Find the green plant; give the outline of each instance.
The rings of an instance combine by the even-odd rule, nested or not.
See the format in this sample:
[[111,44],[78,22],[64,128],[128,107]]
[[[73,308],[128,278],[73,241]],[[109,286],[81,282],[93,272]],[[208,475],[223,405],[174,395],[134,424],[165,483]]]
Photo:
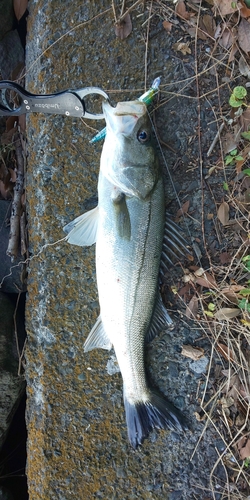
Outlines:
[[234,88],[229,100],[229,104],[233,107],[239,107],[243,105],[247,106],[247,104],[245,102],[245,98],[247,94],[247,90],[242,86],[238,86]]
[[225,165],[234,165],[235,162],[238,161],[245,159],[240,155],[238,153],[237,149],[235,149],[229,153],[225,158]]

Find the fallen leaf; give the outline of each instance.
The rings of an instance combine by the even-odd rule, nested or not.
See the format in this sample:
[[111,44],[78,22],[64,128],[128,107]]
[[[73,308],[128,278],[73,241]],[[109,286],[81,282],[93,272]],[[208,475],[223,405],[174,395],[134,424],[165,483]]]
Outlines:
[[237,148],[240,139],[240,135],[232,134],[231,132],[227,132],[223,137],[222,139],[223,153],[225,154],[229,153],[235,149]]
[[163,20],[163,25],[164,29],[168,32],[166,33],[170,33],[173,25],[172,23],[166,20],[164,22]]
[[18,118],[14,116],[9,116],[6,121],[6,132],[10,132],[8,131],[13,130],[17,122],[17,120]]
[[196,348],[190,345],[183,345],[182,348],[181,354],[186,357],[191,358],[191,359],[196,361],[200,359],[200,358],[204,356],[204,350],[201,348]]
[[176,51],[180,51],[183,55],[190,54],[191,54],[191,50],[188,44],[183,42],[179,42],[174,44],[173,44],[172,48]]
[[186,9],[185,1],[181,0],[177,2],[175,9],[176,14],[183,19],[188,20],[190,19],[190,14]]
[[241,314],[241,310],[238,308],[220,308],[214,315],[214,317],[219,320],[227,320],[236,317]]
[[[237,448],[239,449],[239,453],[241,460],[243,460],[250,457],[250,439],[249,437],[245,443],[245,445],[241,448]],[[238,445],[239,447],[239,444]]]
[[196,317],[198,310],[198,298],[195,296],[193,296],[186,308],[186,316],[187,318],[191,318]]
[[196,416],[197,421],[204,421],[206,418],[206,414],[201,415],[197,412],[194,412],[195,418]]
[[204,14],[200,19],[199,27],[206,33],[212,37],[214,37],[215,32],[216,28],[216,24],[214,18],[210,15],[208,14]]
[[[245,58],[241,55],[241,56],[238,63],[239,70],[242,75],[248,77],[250,80],[250,67]],[[249,109],[248,107],[247,109]]]
[[228,49],[232,46],[234,39],[234,38],[231,31],[228,27],[225,27],[223,32],[219,40],[219,43],[223,48]]
[[176,214],[176,218],[175,221],[178,221],[181,217],[187,213],[189,208],[190,202],[188,199],[177,212]]
[[240,0],[242,5],[242,7],[240,11],[241,17],[246,18],[250,17],[250,8],[247,7],[244,1],[245,0]]
[[238,38],[239,44],[243,51],[246,53],[250,52],[250,24],[246,19],[242,18],[238,28]]
[[248,146],[248,147],[244,149],[245,150],[241,152],[241,154],[243,157],[243,159],[236,161],[235,167],[236,169],[237,174],[239,174],[242,170],[242,168],[245,163],[249,158],[250,150],[250,146]]
[[248,131],[250,126],[250,107],[248,107],[242,114],[240,117],[240,122],[242,130],[242,132],[244,131]]
[[20,20],[26,11],[27,10],[28,0],[13,0],[13,6],[15,14],[16,17],[18,21]]
[[224,227],[228,222],[229,220],[229,206],[227,202],[223,201],[219,207],[217,212],[217,216],[220,221]]
[[132,31],[132,23],[131,18],[129,13],[127,13],[122,20],[115,25],[115,32],[116,36],[122,39],[122,40],[128,37],[129,35]]
[[234,361],[233,353],[225,344],[219,343],[217,345],[217,349],[227,361]]
[[232,258],[230,254],[226,252],[222,252],[219,256],[220,261],[222,265],[227,264],[231,262]]
[[244,212],[244,211],[249,212],[250,210],[250,189],[247,189],[243,194],[236,197],[234,201],[235,201],[239,208]]
[[234,7],[233,5],[232,7],[233,3],[231,0],[214,0],[214,6],[217,11],[218,9],[219,14],[223,17],[228,14],[230,14],[237,11],[238,10],[238,6]]

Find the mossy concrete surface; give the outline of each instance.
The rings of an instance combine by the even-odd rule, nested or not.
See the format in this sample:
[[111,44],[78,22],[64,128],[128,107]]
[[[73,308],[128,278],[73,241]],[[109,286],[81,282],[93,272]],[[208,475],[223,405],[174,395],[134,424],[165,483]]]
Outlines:
[[[168,432],[153,433],[140,450],[133,451],[128,442],[122,398],[122,383],[120,374],[108,375],[106,366],[112,354],[99,349],[84,355],[83,344],[99,313],[95,275],[94,248],[82,249],[60,241],[64,236],[62,227],[85,210],[93,207],[96,201],[101,145],[90,145],[89,141],[96,131],[89,127],[102,128],[104,124],[63,116],[40,114],[29,115],[27,128],[29,151],[27,181],[28,219],[31,257],[29,266],[28,295],[26,316],[28,339],[28,348],[26,354],[27,391],[28,459],[27,470],[30,500],[107,499],[168,499],[168,474],[173,471],[184,452],[182,438],[176,436],[169,451]],[[148,11],[139,6],[133,12],[133,32],[123,41],[115,36],[113,14],[110,1],[29,0],[28,34],[26,60],[26,89],[32,92],[46,93],[95,85],[107,90],[131,89],[130,93],[109,93],[114,102],[143,94],[145,43],[140,27],[148,16]],[[155,55],[151,51],[152,72],[149,76],[150,83],[161,68]]]

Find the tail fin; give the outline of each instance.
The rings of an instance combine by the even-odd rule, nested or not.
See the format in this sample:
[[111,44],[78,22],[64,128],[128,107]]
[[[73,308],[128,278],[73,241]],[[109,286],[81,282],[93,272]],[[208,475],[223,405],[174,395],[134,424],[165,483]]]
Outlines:
[[149,394],[148,400],[144,401],[139,401],[132,405],[126,398],[126,393],[124,396],[124,401],[128,434],[129,440],[134,449],[141,444],[148,435],[150,431],[154,428],[162,429],[167,428],[171,430],[180,431],[187,430],[188,427],[186,421],[177,408],[163,397],[151,391]]

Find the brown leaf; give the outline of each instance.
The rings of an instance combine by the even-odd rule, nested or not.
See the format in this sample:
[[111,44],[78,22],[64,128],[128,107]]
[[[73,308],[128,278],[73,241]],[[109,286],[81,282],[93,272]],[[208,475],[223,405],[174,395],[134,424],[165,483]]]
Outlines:
[[164,29],[168,32],[166,33],[170,33],[173,25],[172,23],[166,20],[163,21],[163,25]]
[[195,296],[193,296],[186,308],[186,316],[187,318],[191,318],[196,317],[198,310],[198,298]]
[[219,256],[220,261],[222,265],[227,264],[230,262],[231,262],[232,258],[230,254],[227,252],[222,252]]
[[237,292],[241,292],[239,291],[246,289],[240,285],[236,285],[236,284],[224,288],[221,290],[221,294],[222,296],[224,295],[227,299],[233,303],[238,304],[239,297]]
[[[244,76],[247,76],[250,80],[250,67],[245,58],[241,55],[240,59],[239,60],[238,65],[240,73]],[[247,110],[249,109],[248,107]]]
[[122,21],[118,22],[115,26],[115,32],[116,36],[122,39],[122,40],[128,37],[129,35],[132,31],[132,23],[131,18],[129,13],[127,13],[124,17]]
[[237,160],[235,165],[237,174],[239,174],[242,170],[242,168],[244,164],[249,158],[250,150],[250,146],[248,146],[241,152],[241,156],[244,158],[241,160]]
[[[242,114],[240,117],[240,122],[242,130],[243,131],[248,131],[248,130],[250,126],[250,107],[248,107]],[[249,69],[249,78],[250,76],[250,67]]]
[[230,14],[237,11],[238,10],[238,6],[234,7],[232,7],[232,1],[230,0],[214,0],[214,7],[218,10],[219,14],[223,17],[228,14]]
[[16,17],[18,21],[20,20],[26,11],[28,3],[28,0],[13,0],[13,6],[15,14]]
[[244,212],[244,211],[249,212],[250,210],[250,189],[248,189],[242,194],[235,198],[235,201],[241,210]]
[[223,31],[222,35],[219,40],[219,43],[223,48],[228,49],[232,46],[234,39],[234,38],[231,31],[228,27],[225,27],[224,31]]
[[190,13],[186,10],[186,6],[184,1],[183,0],[179,0],[176,5],[175,10],[176,14],[183,19],[188,20],[190,19]]
[[236,136],[230,132],[228,132],[223,136],[222,140],[223,152],[225,155],[235,149],[236,149],[240,139],[240,137]]
[[215,20],[214,19],[211,15],[207,14],[206,14],[200,18],[200,20],[199,27],[206,33],[212,37],[214,37],[216,26]]
[[249,18],[250,16],[250,8],[247,7],[244,1],[245,0],[240,0],[242,5],[242,7],[240,11],[241,17],[245,18]]
[[240,23],[238,29],[238,38],[239,44],[243,51],[246,53],[250,52],[250,24],[247,20],[243,18]]
[[225,344],[219,343],[217,345],[217,349],[227,361],[234,361],[233,353]]
[[181,354],[186,357],[191,358],[191,359],[196,361],[200,359],[200,358],[204,356],[204,350],[201,348],[197,348],[190,345],[183,345],[182,348]]
[[6,121],[6,132],[9,132],[10,130],[14,130],[15,125],[17,122],[17,117],[13,116],[9,116]]
[[176,217],[176,219],[174,220],[178,221],[183,215],[187,213],[189,208],[190,202],[188,199],[177,212]]
[[183,42],[178,42],[174,44],[173,43],[172,49],[176,51],[180,51],[183,55],[190,54],[191,54],[191,50],[188,44]]
[[[239,448],[239,452],[241,460],[243,460],[250,457],[250,438],[248,438],[246,442],[244,439],[245,442],[243,447]],[[239,444],[238,442],[238,447],[239,447],[240,442]],[[243,445],[243,442],[242,443]]]
[[217,212],[217,216],[220,221],[224,227],[228,222],[229,220],[229,206],[227,202],[223,201],[219,207]]
[[241,314],[241,310],[238,308],[228,308],[224,307],[226,308],[222,308],[215,312],[214,317],[219,320],[227,320],[236,317]]

